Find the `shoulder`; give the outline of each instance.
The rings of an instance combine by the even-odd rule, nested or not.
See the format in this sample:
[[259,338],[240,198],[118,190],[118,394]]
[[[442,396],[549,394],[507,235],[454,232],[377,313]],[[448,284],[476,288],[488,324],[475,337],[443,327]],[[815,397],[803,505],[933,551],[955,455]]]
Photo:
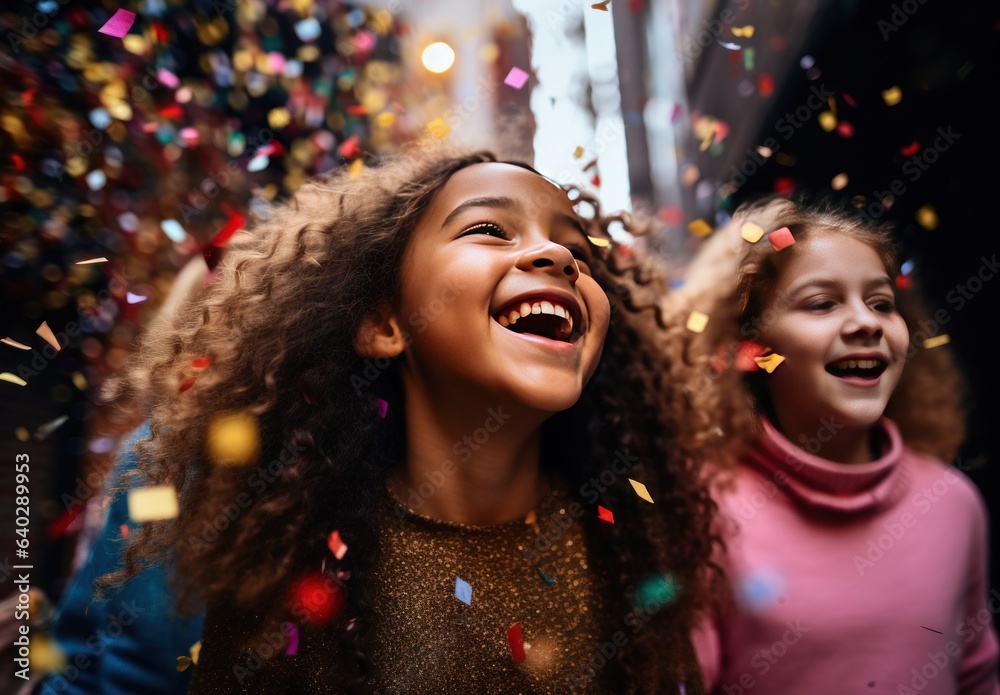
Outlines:
[[964,519],[977,527],[986,528],[988,512],[984,497],[976,484],[960,469],[943,461],[936,457],[906,449],[904,449],[902,464],[906,465],[912,477],[914,498],[923,500],[925,505],[929,502],[935,506],[940,505],[944,513],[957,519]]

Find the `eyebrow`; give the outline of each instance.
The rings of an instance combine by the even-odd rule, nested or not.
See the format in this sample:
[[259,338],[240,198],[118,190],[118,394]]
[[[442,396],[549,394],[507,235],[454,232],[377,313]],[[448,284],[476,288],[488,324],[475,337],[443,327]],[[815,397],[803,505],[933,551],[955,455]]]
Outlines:
[[502,197],[481,197],[470,199],[460,204],[448,214],[444,221],[442,226],[446,226],[455,218],[468,209],[478,207],[484,207],[498,209],[511,209],[520,207],[520,203],[513,198],[500,196]]
[[[841,286],[839,282],[832,280],[817,279],[808,281],[793,289],[788,295],[793,297],[808,289],[815,288],[824,289],[837,288]],[[891,290],[893,287],[893,283],[887,276],[868,280],[863,287],[867,292],[882,286],[888,286]]]

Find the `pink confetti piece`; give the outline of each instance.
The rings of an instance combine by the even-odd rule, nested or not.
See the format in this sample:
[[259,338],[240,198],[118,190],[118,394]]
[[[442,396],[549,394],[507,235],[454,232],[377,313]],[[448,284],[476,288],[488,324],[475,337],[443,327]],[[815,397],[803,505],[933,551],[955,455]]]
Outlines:
[[299,644],[299,637],[297,627],[293,622],[289,628],[289,641],[284,655],[297,655]]
[[389,406],[388,402],[378,397],[377,402],[377,407],[379,414],[380,418],[384,419],[386,417],[388,408]]
[[135,13],[119,8],[115,13],[98,31],[100,33],[121,38],[125,36],[131,28],[135,20]]
[[157,78],[162,84],[171,89],[176,89],[180,84],[179,78],[169,70],[161,68],[157,73]]
[[521,89],[527,82],[530,76],[526,72],[519,68],[514,66],[505,78],[504,83],[516,89]]
[[675,122],[680,115],[682,110],[681,103],[675,103],[672,114],[670,119],[671,123]]
[[136,304],[144,301],[149,297],[131,293],[133,292],[127,292],[127,296],[126,298],[128,304]]
[[794,238],[788,227],[783,227],[768,234],[768,239],[775,250],[781,250],[795,243]]

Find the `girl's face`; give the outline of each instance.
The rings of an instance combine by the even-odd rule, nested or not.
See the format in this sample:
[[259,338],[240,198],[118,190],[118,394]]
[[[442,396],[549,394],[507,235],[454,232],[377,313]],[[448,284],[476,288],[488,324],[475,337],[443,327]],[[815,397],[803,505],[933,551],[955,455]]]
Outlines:
[[468,394],[549,412],[559,412],[575,404],[598,363],[611,316],[608,298],[589,272],[596,256],[566,193],[538,175],[514,165],[481,162],[456,172],[433,198],[415,230],[404,257],[398,319],[410,339],[401,368],[407,388],[418,382],[445,395]]
[[895,308],[893,282],[873,247],[842,234],[824,233],[796,243],[796,255],[783,270],[764,309],[762,337],[766,344],[786,359],[766,379],[780,429],[789,436],[815,436],[824,419],[837,431],[844,427],[854,430],[868,428],[880,418],[897,383],[904,365],[909,336],[905,323]]

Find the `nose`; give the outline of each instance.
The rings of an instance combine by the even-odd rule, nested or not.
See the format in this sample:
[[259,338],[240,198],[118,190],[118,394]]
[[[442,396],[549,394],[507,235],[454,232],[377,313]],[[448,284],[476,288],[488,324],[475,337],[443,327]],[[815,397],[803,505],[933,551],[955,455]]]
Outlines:
[[843,329],[845,334],[879,338],[884,334],[881,319],[875,310],[862,300],[850,303],[848,315],[844,323]]
[[580,275],[580,270],[576,260],[567,248],[550,240],[546,240],[526,251],[517,265],[523,270],[538,268],[543,269],[555,276],[569,279],[571,284],[575,284]]

